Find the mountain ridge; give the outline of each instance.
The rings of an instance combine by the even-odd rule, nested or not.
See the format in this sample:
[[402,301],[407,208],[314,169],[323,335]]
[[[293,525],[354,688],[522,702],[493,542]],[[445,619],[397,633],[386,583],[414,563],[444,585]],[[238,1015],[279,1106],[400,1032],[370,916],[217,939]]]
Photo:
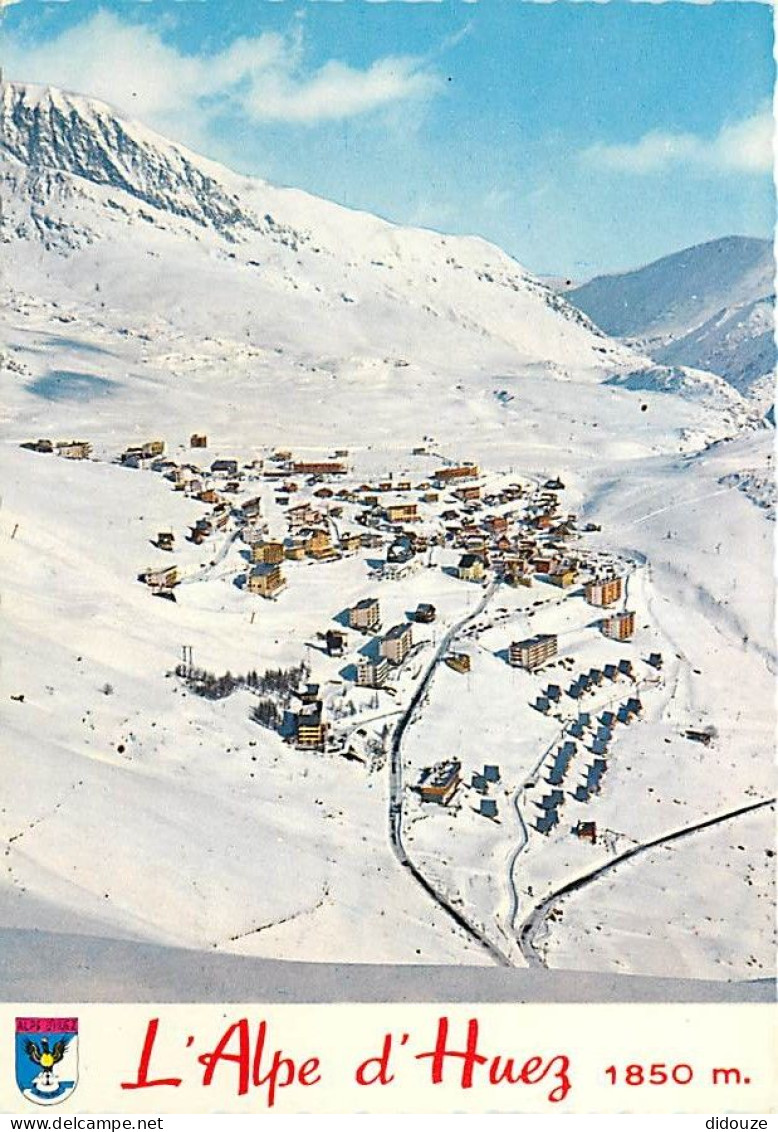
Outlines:
[[770,240],[740,236],[727,236],[678,251],[630,272],[599,276],[564,295],[588,315],[605,331],[635,346],[661,364],[686,366],[718,374],[744,395],[759,390],[777,362],[773,330],[775,297],[773,248]]

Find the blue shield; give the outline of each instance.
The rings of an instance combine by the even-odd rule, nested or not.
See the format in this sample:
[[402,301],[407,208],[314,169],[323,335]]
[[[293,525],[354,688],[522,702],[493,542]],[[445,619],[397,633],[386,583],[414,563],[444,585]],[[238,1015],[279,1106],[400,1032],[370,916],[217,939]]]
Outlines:
[[64,1101],[75,1089],[78,1079],[78,1020],[74,1018],[43,1018],[17,1017],[16,1022],[16,1081],[21,1092],[31,1102],[42,1105],[52,1105]]

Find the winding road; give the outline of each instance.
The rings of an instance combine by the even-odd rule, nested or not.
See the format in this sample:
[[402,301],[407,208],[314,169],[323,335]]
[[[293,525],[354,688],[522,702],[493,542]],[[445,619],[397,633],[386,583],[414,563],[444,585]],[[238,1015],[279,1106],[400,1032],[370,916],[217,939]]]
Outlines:
[[535,936],[553,907],[560,898],[579,891],[623,863],[648,851],[668,844],[753,811],[775,804],[776,797],[755,802],[678,829],[644,843],[634,846],[587,873],[559,887],[534,908],[530,915],[519,928],[517,939],[523,956],[530,967],[546,967],[545,962],[534,946]]
[[400,865],[408,869],[415,880],[435,902],[467,935],[487,951],[495,962],[504,966],[512,966],[511,961],[479,928],[471,923],[442,893],[438,891],[410,859],[402,841],[403,795],[402,766],[402,740],[438,666],[447,652],[453,640],[467,624],[481,615],[487,606],[496,589],[497,583],[492,580],[474,610],[452,626],[443,637],[399,722],[393,734],[389,760],[390,776],[389,834],[393,851]]

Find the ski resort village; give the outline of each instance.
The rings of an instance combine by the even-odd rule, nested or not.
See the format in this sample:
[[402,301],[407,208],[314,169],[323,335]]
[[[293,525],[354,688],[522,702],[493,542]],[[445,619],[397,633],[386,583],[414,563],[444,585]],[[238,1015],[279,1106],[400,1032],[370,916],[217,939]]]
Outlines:
[[[58,946],[120,998],[144,976],[131,948],[152,945],[167,986],[196,999],[174,957],[182,953],[315,963],[495,966],[745,984],[774,977],[774,643],[771,589],[774,413],[751,348],[748,380],[649,356],[647,343],[610,335],[581,310],[486,241],[402,227],[216,166],[88,98],[7,82],[2,87],[0,256],[8,289],[3,308],[0,543],[3,559],[2,731],[9,792],[1,810],[0,932],[14,956]],[[100,976],[119,943],[128,968]],[[704,304],[704,270],[697,264],[694,295]],[[683,272],[668,285],[682,309]]]

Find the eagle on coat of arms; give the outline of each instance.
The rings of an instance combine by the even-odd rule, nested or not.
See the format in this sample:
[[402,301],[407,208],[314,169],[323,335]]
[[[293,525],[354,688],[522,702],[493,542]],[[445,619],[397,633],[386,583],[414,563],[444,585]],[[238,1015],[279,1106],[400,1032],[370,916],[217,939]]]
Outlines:
[[61,1038],[54,1043],[52,1049],[49,1048],[49,1040],[45,1036],[40,1039],[40,1045],[34,1041],[28,1039],[25,1044],[25,1051],[30,1060],[41,1067],[44,1081],[50,1085],[57,1076],[53,1071],[55,1065],[63,1059],[68,1039]]

